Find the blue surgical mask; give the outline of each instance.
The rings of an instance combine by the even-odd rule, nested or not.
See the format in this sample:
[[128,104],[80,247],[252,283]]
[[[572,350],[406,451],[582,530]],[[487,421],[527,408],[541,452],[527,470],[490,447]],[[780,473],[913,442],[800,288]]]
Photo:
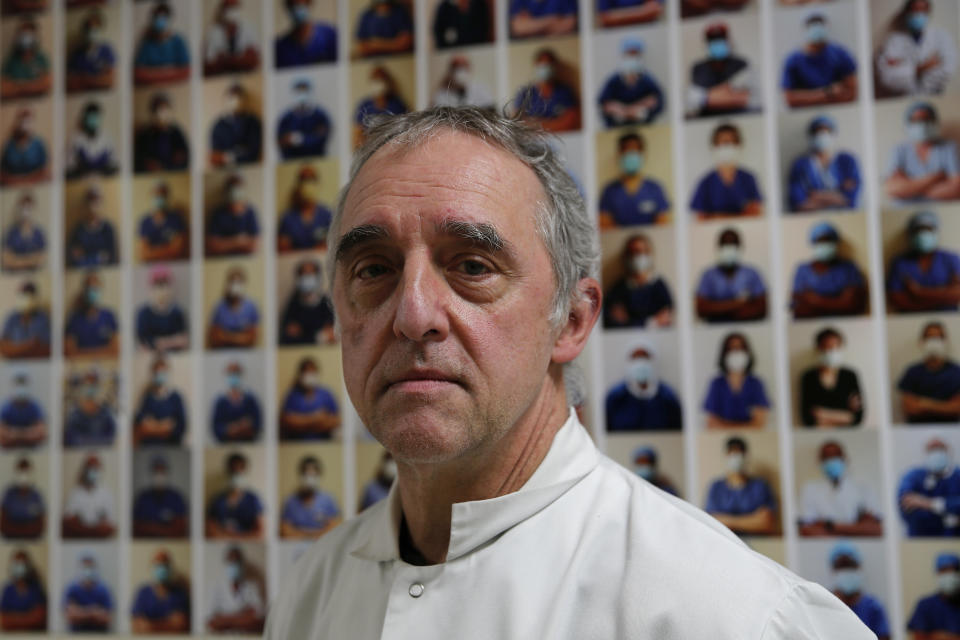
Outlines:
[[741,257],[741,251],[739,246],[731,244],[726,244],[719,247],[718,254],[718,263],[724,267],[733,267],[739,264]]
[[300,4],[293,6],[291,13],[293,21],[297,24],[302,24],[308,21],[310,16],[310,10],[308,6]]
[[228,580],[232,582],[238,580],[241,574],[241,565],[237,562],[230,562],[226,565],[225,570]]
[[98,578],[98,574],[95,567],[87,566],[83,566],[80,570],[80,579],[83,581],[96,582]]
[[859,592],[862,588],[862,573],[857,569],[840,569],[834,571],[834,583],[837,590],[845,595],[851,595]]
[[840,480],[846,472],[846,462],[843,458],[833,457],[822,462],[821,467],[825,475],[829,478],[834,481]]
[[911,121],[906,126],[907,137],[911,141],[917,143],[926,142],[935,138],[937,134],[937,128],[935,123],[923,121]]
[[919,12],[915,11],[908,14],[907,23],[911,31],[916,32],[923,32],[927,25],[929,20],[929,15],[925,12]]
[[94,131],[98,130],[100,126],[100,116],[95,114],[92,114],[85,116],[84,121],[86,127],[91,130]]
[[153,203],[154,209],[165,210],[167,205],[167,200],[165,196],[154,196]]
[[162,32],[166,30],[169,24],[169,17],[165,15],[161,14],[154,17],[152,22],[152,26],[155,31]]
[[153,576],[155,581],[159,583],[164,583],[168,580],[170,572],[169,567],[165,564],[157,564],[153,566]]
[[933,473],[940,473],[946,470],[949,465],[950,461],[948,453],[943,449],[935,449],[927,453],[925,464],[927,470]]
[[540,82],[546,82],[550,80],[553,74],[553,66],[549,63],[539,63],[534,66],[534,73],[533,73],[535,81]]
[[101,294],[99,288],[92,287],[87,290],[86,295],[87,302],[91,305],[97,305],[101,298]]
[[655,474],[655,470],[653,466],[648,464],[636,464],[635,467],[635,473],[640,477],[646,480],[651,480]]
[[619,66],[619,70],[622,74],[627,75],[631,74],[640,75],[644,70],[644,66],[640,57],[635,55],[626,55],[621,60]]
[[227,384],[229,388],[234,389],[240,388],[242,380],[241,375],[236,373],[229,373],[226,377]]
[[938,244],[938,233],[932,230],[923,230],[916,233],[913,237],[913,243],[915,248],[922,253],[929,253],[935,250]]
[[634,175],[640,171],[644,163],[644,155],[638,151],[627,151],[622,154],[620,158],[620,167],[623,172],[628,175]]
[[812,252],[813,256],[816,261],[825,262],[831,261],[835,258],[837,251],[837,242],[817,242],[813,244]]
[[162,370],[154,373],[153,377],[153,381],[156,386],[165,386],[168,380],[168,375],[167,371]]
[[816,22],[806,27],[806,34],[807,42],[813,44],[819,44],[825,42],[827,39],[828,33],[826,25],[820,22]]
[[823,130],[815,134],[812,140],[812,146],[816,151],[827,152],[831,151],[835,146],[835,136],[831,131]]
[[722,60],[728,58],[731,52],[729,43],[726,39],[718,38],[717,39],[713,39],[708,42],[708,54],[711,59],[716,60]]
[[629,380],[638,384],[650,383],[653,379],[655,375],[654,369],[652,364],[648,358],[643,357],[632,360],[629,364],[627,370],[627,375]]

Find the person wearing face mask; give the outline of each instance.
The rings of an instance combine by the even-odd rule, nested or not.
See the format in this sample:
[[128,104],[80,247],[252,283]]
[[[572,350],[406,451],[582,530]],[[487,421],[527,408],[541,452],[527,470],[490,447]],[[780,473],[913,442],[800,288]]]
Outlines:
[[906,524],[908,537],[960,537],[960,471],[953,464],[948,446],[943,440],[933,437],[925,446],[925,459],[922,465],[908,470],[901,479],[897,494],[901,517]]
[[240,83],[234,83],[228,88],[225,98],[226,111],[215,121],[211,131],[210,162],[215,168],[227,165],[258,163],[261,157],[262,135],[262,126],[260,118],[251,108],[247,91]]
[[70,309],[65,326],[64,355],[68,357],[82,356],[86,357],[116,359],[119,353],[118,322],[115,313],[103,305],[102,294],[103,284],[96,271],[91,270],[84,275],[81,288]]
[[775,492],[764,478],[748,474],[746,470],[748,449],[747,441],[739,437],[732,437],[725,442],[726,470],[725,475],[713,481],[709,489],[705,509],[708,513],[737,534],[750,536],[773,535],[779,530],[777,503]]
[[42,495],[33,482],[32,464],[29,458],[23,457],[16,461],[14,481],[5,489],[0,506],[0,535],[6,538],[21,539],[40,538],[43,534],[46,516],[45,506]]
[[174,298],[174,277],[172,272],[167,266],[158,265],[151,268],[149,275],[149,292],[147,302],[138,309],[136,316],[136,333],[139,346],[145,350],[164,352],[183,350],[189,348],[189,330],[185,311]]
[[902,7],[893,19],[888,33],[879,50],[876,61],[878,96],[928,95],[942,94],[958,68],[958,54],[954,36],[931,17],[935,0],[904,0]]
[[259,403],[252,391],[244,388],[243,381],[243,367],[239,362],[233,361],[226,366],[225,373],[227,389],[216,397],[212,414],[212,432],[218,443],[251,442],[257,440],[262,428],[262,411]]
[[34,130],[34,114],[27,108],[22,108],[17,113],[12,125],[10,134],[3,146],[2,155],[0,159],[0,186],[14,186],[39,182],[49,179],[48,155],[45,142]]
[[435,106],[474,106],[486,109],[494,109],[496,105],[494,98],[489,88],[481,81],[475,78],[472,72],[470,59],[466,55],[456,54],[450,57],[447,69],[432,97],[431,103]]
[[748,60],[736,54],[728,25],[722,21],[708,24],[705,30],[706,58],[695,62],[691,70],[686,99],[686,112],[688,117],[702,117],[740,113],[760,110],[759,90],[756,85],[753,71]]
[[0,72],[0,95],[4,100],[37,96],[48,92],[51,84],[50,64],[47,55],[42,51],[39,40],[38,25],[31,19],[27,19],[22,22],[14,35],[13,41]]
[[259,330],[260,314],[255,302],[246,295],[247,276],[245,270],[238,266],[233,266],[227,272],[223,298],[216,305],[212,313],[208,335],[208,348],[214,349],[229,348],[251,348],[257,343]]
[[331,132],[332,124],[326,111],[312,99],[313,85],[307,76],[296,78],[293,85],[293,103],[282,115],[278,123],[276,136],[282,158],[286,160],[328,155],[326,149]]
[[206,257],[236,255],[248,255],[256,252],[259,242],[260,230],[257,211],[247,197],[245,179],[241,173],[233,173],[224,181],[221,200],[210,214],[206,225],[205,242]]
[[654,247],[649,238],[641,233],[627,239],[621,256],[625,275],[613,283],[604,298],[604,327],[645,327],[649,324],[655,327],[672,327],[674,317],[672,297],[665,281],[656,272],[653,260]]
[[281,516],[280,535],[285,538],[315,538],[322,535],[340,523],[341,511],[334,497],[329,493],[320,488],[320,480],[323,474],[323,466],[320,460],[312,455],[301,458],[298,465],[299,481],[298,489],[285,500]]
[[335,62],[337,58],[337,32],[335,26],[318,20],[311,19],[311,13],[314,0],[284,0],[286,9],[291,21],[291,29],[275,40],[275,64],[278,69],[328,62]]
[[822,428],[849,427],[861,424],[864,410],[863,398],[856,372],[844,364],[844,338],[836,329],[829,327],[817,332],[815,339],[815,345],[818,364],[804,371],[801,376],[799,402],[802,422],[804,426]]
[[138,250],[141,261],[151,262],[188,259],[190,247],[187,221],[183,209],[172,202],[169,184],[163,180],[154,185],[150,208],[142,215],[138,231]]
[[62,521],[62,537],[67,538],[108,538],[113,536],[116,530],[115,510],[115,498],[113,493],[105,484],[103,477],[103,469],[99,458],[94,454],[90,454],[85,459],[78,473],[77,483],[70,489],[66,499]]
[[618,140],[618,154],[620,175],[605,186],[601,194],[599,205],[599,223],[601,230],[620,227],[658,224],[668,222],[670,215],[670,203],[661,184],[643,172],[643,168],[646,158],[646,141],[640,133],[630,132],[620,136]]
[[104,30],[106,20],[104,15],[98,8],[89,12],[83,21],[79,41],[68,53],[66,80],[68,92],[81,92],[110,89],[113,85],[117,57],[113,47],[106,38]]
[[956,253],[939,247],[939,218],[934,211],[921,211],[911,217],[905,233],[909,240],[909,249],[895,257],[891,263],[887,280],[887,298],[891,307],[898,312],[919,312],[956,311],[960,306],[960,256]]
[[299,344],[331,344],[335,342],[333,305],[329,297],[322,287],[321,264],[317,260],[307,259],[297,263],[295,286],[288,299],[281,316],[279,343],[288,345]]
[[906,422],[913,424],[933,424],[937,423],[956,424],[960,419],[960,365],[949,356],[946,328],[941,321],[932,321],[925,324],[920,335],[921,360],[909,366],[898,381],[897,387],[901,394],[901,406]]
[[661,19],[664,9],[664,0],[597,0],[597,25],[607,28],[650,23]]
[[576,33],[578,24],[578,0],[510,0],[509,7],[509,28],[510,38],[515,40],[524,38],[557,36]]
[[227,73],[248,72],[257,69],[260,62],[258,36],[255,29],[243,18],[242,0],[220,0],[214,19],[206,33],[204,45],[204,76],[213,76]]
[[791,211],[802,212],[829,209],[853,209],[858,206],[861,187],[861,176],[856,158],[850,152],[836,150],[836,123],[830,116],[820,115],[810,121],[807,132],[810,147],[808,152],[796,158],[791,167],[788,179],[788,205]]
[[150,558],[150,578],[136,590],[131,611],[131,628],[134,633],[187,633],[190,628],[190,592],[188,579],[175,570],[172,557],[167,550],[161,548]]
[[766,425],[771,403],[766,394],[764,385],[761,379],[752,373],[755,358],[745,335],[741,333],[730,333],[725,336],[722,342],[717,364],[720,373],[711,380],[702,408],[706,413],[706,428],[761,428]]
[[177,487],[171,483],[169,461],[162,455],[153,455],[149,463],[149,484],[138,492],[133,503],[132,518],[133,536],[137,538],[186,538],[189,534],[189,512],[186,498]]
[[223,571],[211,590],[207,616],[207,627],[214,632],[228,632],[258,634],[262,632],[265,619],[265,605],[260,581],[254,567],[248,563],[241,549],[236,546],[230,546],[225,553]]
[[437,5],[432,25],[435,48],[439,50],[481,44],[494,41],[491,26],[492,12],[487,0],[441,0]]
[[390,453],[384,450],[374,476],[370,481],[365,484],[362,491],[361,498],[358,508],[358,513],[363,511],[374,504],[387,497],[396,478],[397,464]]
[[28,632],[45,631],[47,627],[47,598],[41,578],[26,549],[15,549],[10,556],[9,568],[10,578],[0,590],[0,630],[7,632]]
[[533,58],[533,81],[519,89],[512,103],[512,109],[520,118],[539,125],[548,132],[559,133],[580,129],[581,112],[578,94],[565,80],[568,70],[566,65],[562,64],[553,50],[549,48],[538,49]]
[[156,4],[149,16],[149,23],[142,34],[134,58],[134,84],[142,86],[148,86],[181,82],[188,80],[190,73],[190,58],[189,49],[183,36],[172,30],[172,8],[167,2],[161,1]]
[[763,198],[755,176],[739,164],[743,141],[740,129],[732,123],[724,123],[717,126],[711,134],[711,153],[713,157],[714,169],[705,174],[699,181],[691,198],[690,208],[700,221],[706,220],[748,216],[753,217],[763,215]]
[[9,359],[32,359],[49,357],[51,336],[50,319],[48,311],[40,301],[36,285],[30,281],[25,281],[18,287],[14,310],[9,313],[5,319],[0,337],[0,354]]
[[81,375],[80,379],[74,382],[67,408],[64,424],[63,441],[64,446],[70,448],[75,447],[108,446],[112,445],[116,432],[116,420],[110,404],[100,391],[100,375],[96,368],[91,367]]
[[651,73],[644,68],[643,57],[645,45],[643,38],[629,36],[622,39],[620,48],[621,57],[617,72],[609,77],[602,88],[598,101],[604,122],[608,128],[629,124],[650,124],[662,113],[664,105],[664,97],[661,87]]
[[378,65],[371,70],[368,86],[368,95],[356,105],[354,119],[354,146],[358,147],[365,138],[365,131],[368,121],[375,116],[386,115],[396,115],[408,112],[409,108],[399,92],[399,86],[391,73],[386,67]]
[[608,391],[605,402],[606,427],[608,431],[656,431],[681,430],[683,422],[681,405],[676,392],[659,377],[655,348],[649,342],[641,341],[628,354],[623,380]]
[[705,270],[701,275],[695,298],[697,316],[705,322],[714,323],[761,320],[767,316],[767,288],[758,269],[742,262],[742,251],[740,234],[736,229],[726,228],[719,233],[717,243],[717,264]]
[[721,12],[732,12],[741,10],[750,0],[682,0],[681,7],[681,17],[686,18],[700,16],[714,11]]
[[73,179],[96,175],[106,176],[115,174],[118,169],[116,153],[113,143],[105,133],[102,126],[103,114],[100,104],[96,102],[88,102],[81,111],[76,129],[72,134],[67,146],[66,159],[66,179]]
[[280,418],[280,440],[330,440],[341,422],[338,404],[332,392],[320,384],[319,365],[312,357],[305,357],[298,364],[296,377],[282,404]]
[[657,452],[653,447],[647,446],[640,446],[634,450],[632,456],[633,470],[636,475],[642,478],[654,486],[674,496],[679,496],[678,491],[670,478],[660,472],[658,466],[658,456]]
[[808,481],[802,488],[799,524],[799,534],[806,537],[827,536],[882,536],[883,530],[880,505],[872,488],[849,477],[848,469],[849,463],[842,445],[833,440],[823,443],[819,449],[818,462],[825,479]]
[[935,557],[934,566],[937,588],[936,592],[922,598],[917,602],[906,628],[912,633],[911,640],[955,640],[960,637],[960,556],[954,552],[942,552]]
[[857,547],[850,542],[840,541],[835,544],[831,550],[828,559],[832,582],[829,586],[835,596],[845,603],[876,636],[880,640],[890,640],[891,632],[885,608],[879,599],[863,590],[862,556]]
[[114,607],[114,601],[109,586],[100,578],[96,557],[89,553],[84,553],[80,558],[78,570],[75,579],[66,586],[63,598],[63,612],[69,632],[106,632],[110,629]]
[[858,95],[857,64],[852,54],[842,46],[829,40],[828,20],[824,13],[815,10],[807,16],[803,23],[804,43],[802,48],[790,54],[784,63],[781,79],[781,85],[787,105],[793,108],[852,102],[856,100]]
[[2,253],[2,268],[8,272],[31,271],[41,268],[45,262],[46,236],[44,230],[36,221],[35,201],[30,191],[24,191],[15,201],[15,206],[10,217],[11,223],[4,229]]
[[282,214],[277,232],[277,246],[280,253],[284,252],[313,249],[324,250],[327,245],[327,235],[332,217],[332,211],[320,202],[320,176],[312,166],[305,164],[300,169],[291,195],[288,209]]
[[34,447],[44,442],[47,436],[47,429],[44,412],[41,406],[33,397],[30,392],[30,381],[27,373],[23,371],[15,371],[12,376],[12,392],[10,398],[0,405],[0,448],[11,448]]
[[357,57],[366,57],[413,52],[413,23],[406,7],[395,0],[371,0],[370,6],[362,11],[359,17],[355,39]]
[[868,294],[866,279],[856,264],[840,254],[841,238],[835,227],[828,222],[818,222],[813,225],[809,234],[812,257],[811,261],[798,264],[794,274],[792,288],[792,309],[795,318],[806,318],[859,315],[867,312]]
[[932,103],[918,102],[908,108],[905,118],[907,140],[896,145],[891,153],[884,181],[884,188],[888,197],[895,202],[954,200],[960,198],[960,160],[955,142],[941,135],[937,109]]
[[207,508],[205,530],[206,537],[212,539],[228,538],[235,539],[259,539],[263,533],[263,505],[256,493],[249,488],[247,475],[248,461],[244,454],[233,452],[226,459],[225,471],[230,486],[213,496]]
[[151,97],[149,105],[150,119],[148,123],[138,126],[134,144],[134,164],[136,172],[179,171],[187,168],[189,163],[189,152],[187,140],[182,129],[175,121],[171,99],[167,94],[158,93]]
[[69,237],[66,248],[68,265],[72,267],[88,267],[114,265],[118,263],[116,232],[113,223],[105,217],[105,200],[100,187],[93,183],[87,188],[83,198],[84,210],[82,214],[74,225]]
[[177,446],[181,444],[187,429],[187,415],[184,400],[180,392],[172,388],[170,377],[170,367],[165,357],[158,353],[155,357],[150,368],[151,377],[142,394],[133,421],[133,442],[135,446],[167,445]]

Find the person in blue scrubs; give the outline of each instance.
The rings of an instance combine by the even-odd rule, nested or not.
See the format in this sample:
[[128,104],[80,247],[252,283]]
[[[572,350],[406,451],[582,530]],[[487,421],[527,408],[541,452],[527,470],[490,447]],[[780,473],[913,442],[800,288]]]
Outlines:
[[174,298],[174,276],[170,269],[164,265],[156,265],[150,270],[148,302],[139,308],[136,315],[136,332],[138,344],[143,349],[162,352],[179,351],[189,348],[189,330],[186,312]]
[[11,33],[13,44],[3,62],[0,80],[0,95],[5,100],[19,99],[40,96],[49,92],[51,84],[51,66],[48,57],[41,47],[38,25],[32,18],[27,17],[22,20],[15,30]]
[[620,176],[606,185],[601,194],[599,205],[599,224],[601,229],[607,229],[628,226],[649,225],[668,222],[670,214],[670,203],[661,184],[657,181],[645,175],[643,169],[646,158],[646,141],[639,132],[630,132],[619,136],[618,144]]
[[337,32],[335,26],[319,21],[311,20],[311,13],[314,0],[285,0],[285,5],[291,20],[291,29],[275,40],[275,67],[281,69],[319,63],[335,62],[337,57]]
[[281,516],[280,536],[286,538],[315,538],[322,535],[341,522],[341,511],[334,496],[320,488],[323,469],[321,461],[313,456],[306,456],[301,459],[298,465],[299,485],[298,490],[285,500]]
[[493,31],[491,27],[493,12],[487,0],[445,0],[437,3],[432,24],[435,49],[441,50],[481,44],[493,41]]
[[65,175],[68,180],[95,175],[107,176],[115,174],[118,170],[117,155],[113,143],[103,131],[103,110],[100,103],[92,101],[85,104],[79,116],[77,125],[68,141]]
[[804,44],[802,48],[790,54],[785,61],[782,73],[781,84],[787,104],[793,108],[819,105],[854,102],[858,95],[857,64],[852,54],[840,45],[829,41],[828,21],[826,15],[815,10],[807,16],[804,22]]
[[282,404],[280,418],[280,440],[328,440],[332,438],[333,431],[339,427],[341,422],[338,404],[331,391],[320,385],[319,366],[312,357],[304,357],[298,364],[296,377]]
[[239,362],[233,361],[228,364],[225,370],[226,390],[215,398],[212,416],[212,432],[218,443],[251,442],[259,438],[262,427],[262,411],[259,403],[252,391],[244,388],[243,381],[243,367]]
[[323,291],[322,285],[323,281],[320,262],[313,259],[305,259],[297,264],[295,286],[281,314],[279,343],[286,345],[333,344],[336,340],[334,329],[335,320],[332,302],[328,294]]
[[83,281],[81,289],[72,305],[66,320],[65,330],[64,353],[67,357],[82,356],[86,357],[115,358],[119,355],[118,331],[119,327],[115,313],[102,305],[102,283],[96,271],[88,271]]
[[32,465],[29,458],[23,457],[16,462],[13,482],[5,489],[0,506],[0,535],[12,539],[33,539],[42,537],[46,518],[46,510],[42,495],[33,482]]
[[735,322],[761,320],[767,316],[767,287],[759,270],[752,266],[744,264],[742,260],[741,236],[734,228],[726,228],[719,233],[717,244],[717,264],[705,270],[701,275],[695,295],[697,317],[708,323]]
[[715,128],[711,135],[711,150],[715,168],[702,177],[696,187],[690,203],[690,210],[701,220],[705,220],[747,216],[754,217],[763,215],[763,197],[760,191],[756,177],[750,172],[738,165],[742,148],[742,135],[739,128],[731,123],[722,123]]
[[104,31],[105,19],[103,13],[98,9],[93,9],[85,16],[82,26],[82,38],[68,54],[66,79],[68,92],[82,92],[108,89],[113,86],[117,56]]
[[941,134],[939,115],[935,105],[925,102],[916,102],[908,108],[905,118],[907,140],[895,146],[891,154],[884,180],[884,189],[890,199],[896,202],[941,201],[960,199],[960,161],[956,143]]
[[276,137],[282,158],[287,160],[328,155],[326,150],[332,127],[331,121],[325,110],[312,99],[312,85],[308,77],[300,77],[295,80],[293,87],[293,105],[282,114],[277,127]]
[[664,0],[596,0],[597,22],[599,26],[606,28],[649,23],[659,20],[663,14],[664,6]]
[[759,92],[749,61],[735,52],[728,26],[723,21],[707,24],[704,33],[707,57],[695,62],[691,68],[686,109],[688,117],[702,117],[732,114],[760,110]]
[[0,596],[0,630],[7,632],[41,632],[47,630],[47,598],[41,578],[27,551],[23,549],[16,549],[11,553],[9,566],[10,578],[3,586]]
[[621,258],[625,275],[614,282],[604,297],[604,307],[603,312],[604,326],[609,328],[622,327],[668,327],[673,325],[674,309],[671,293],[666,283],[655,270],[653,258],[654,247],[649,238],[641,233],[628,238],[624,246]]
[[75,382],[72,405],[67,407],[64,425],[63,440],[64,446],[70,448],[76,447],[109,446],[113,443],[116,432],[116,420],[113,412],[100,387],[100,375],[94,366],[83,373],[81,378]]
[[211,317],[208,335],[208,348],[214,349],[235,348],[249,348],[256,345],[259,333],[260,313],[255,302],[246,296],[247,275],[243,267],[233,266],[227,272],[223,297],[215,306]]
[[96,558],[92,554],[86,553],[81,556],[78,574],[74,580],[68,584],[64,592],[62,605],[64,617],[70,632],[105,632],[109,630],[114,609],[114,601],[109,586],[102,580],[98,570]]
[[187,633],[190,628],[191,609],[189,584],[187,578],[175,571],[172,558],[166,550],[160,548],[151,559],[151,579],[137,589],[131,610],[131,628],[134,633]]
[[371,0],[371,5],[360,13],[355,39],[358,58],[395,54],[408,53],[413,51],[413,23],[406,7],[394,0]]
[[134,56],[134,81],[136,85],[159,85],[187,81],[190,74],[190,57],[188,45],[184,37],[172,31],[172,8],[167,2],[160,1],[152,11],[149,24],[142,35]]
[[649,342],[641,341],[631,351],[627,359],[623,380],[608,391],[605,403],[606,425],[608,431],[669,431],[682,429],[682,410],[676,391],[660,378],[657,366],[655,349]]
[[43,409],[30,392],[30,381],[27,372],[19,371],[13,373],[11,395],[0,407],[0,448],[29,448],[38,446],[47,439],[47,425]]
[[854,209],[858,207],[861,188],[861,176],[857,160],[850,152],[836,150],[836,122],[828,116],[820,115],[810,121],[807,132],[810,147],[808,152],[796,158],[792,164],[788,180],[788,204],[791,211],[803,212],[828,209],[837,210]]
[[311,165],[303,165],[298,174],[288,209],[282,214],[277,232],[277,245],[279,253],[285,252],[310,249],[323,250],[327,247],[327,236],[332,218],[332,211],[320,202],[320,177]]
[[878,640],[890,640],[891,632],[885,607],[877,597],[863,590],[862,556],[858,548],[848,541],[840,541],[835,544],[829,554],[828,565],[831,570],[832,585],[830,585],[833,594],[848,606],[872,632],[877,635]]
[[0,158],[0,185],[7,187],[43,181],[49,179],[48,155],[45,142],[34,132],[34,120],[32,112],[25,108],[18,112],[12,125],[10,135],[4,144]]
[[841,237],[835,227],[827,222],[820,222],[813,225],[809,234],[809,240],[812,252],[812,261],[797,265],[792,284],[792,310],[795,318],[807,318],[860,315],[867,312],[868,291],[866,279],[856,264],[840,254]]
[[553,133],[561,133],[579,129],[581,124],[581,110],[577,93],[567,82],[565,66],[561,64],[555,52],[550,47],[537,50],[533,58],[533,77],[531,82],[519,89],[513,101],[512,108],[523,119]]
[[0,338],[0,354],[9,359],[32,359],[49,357],[51,336],[50,317],[47,309],[41,304],[35,284],[30,281],[25,281],[18,288],[16,298],[11,305],[14,309],[5,317]]
[[912,640],[935,639],[951,640],[960,636],[960,556],[955,552],[944,552],[938,554],[934,562],[934,569],[936,573],[937,589],[935,593],[921,598],[917,603],[907,623],[907,629],[913,633]]
[[922,465],[912,468],[905,473],[900,482],[897,494],[900,514],[906,525],[908,537],[960,537],[960,470],[952,463],[950,450],[945,442],[934,436],[925,446],[925,459]]
[[922,312],[957,311],[960,307],[960,254],[939,247],[939,218],[934,211],[920,211],[911,217],[905,233],[909,240],[909,249],[895,257],[891,262],[887,279],[887,298],[891,309],[900,312]]
[[150,476],[149,485],[140,491],[134,500],[132,518],[134,538],[186,538],[189,534],[189,512],[186,498],[170,481],[170,468],[167,459],[162,455],[156,455],[151,458],[149,469]]
[[678,496],[679,494],[672,480],[664,474],[660,472],[658,465],[658,453],[652,446],[639,446],[632,453],[632,470],[637,476],[642,478],[654,486],[674,496]]
[[369,78],[367,97],[363,98],[356,106],[354,114],[354,132],[353,139],[355,147],[359,147],[365,138],[365,132],[368,119],[381,115],[398,115],[408,112],[409,108],[399,92],[399,86],[390,72],[386,67],[378,65],[371,70]]
[[251,110],[246,89],[240,83],[234,83],[228,87],[225,98],[225,111],[215,122],[211,130],[210,161],[214,167],[255,163],[260,161],[262,144],[262,124],[259,116]]
[[133,421],[133,442],[135,446],[160,445],[181,445],[187,426],[187,413],[182,395],[171,386],[169,365],[164,356],[158,353],[151,364],[151,379],[141,396]]
[[45,260],[47,242],[44,230],[35,219],[36,213],[34,199],[30,192],[23,192],[16,201],[16,205],[11,216],[12,222],[4,229],[2,245],[2,265],[4,270],[10,272],[30,271],[41,268]]
[[364,485],[361,495],[361,499],[357,511],[361,512],[385,498],[386,498],[396,478],[397,464],[389,452],[384,450],[373,478]]
[[206,515],[206,537],[216,539],[226,538],[237,539],[251,539],[260,538],[263,533],[263,505],[259,497],[249,488],[247,476],[248,462],[246,456],[240,453],[231,453],[226,460],[225,472],[229,480],[229,487],[213,497],[208,505]]
[[175,171],[186,169],[189,163],[189,152],[187,140],[181,128],[174,120],[171,99],[167,94],[157,93],[150,100],[150,121],[137,129],[134,145],[134,166],[136,172]]
[[245,180],[241,174],[236,173],[229,176],[223,186],[221,200],[211,212],[206,226],[205,241],[206,257],[253,254],[258,248],[260,231],[257,210],[247,197]]
[[509,0],[509,31],[511,39],[556,36],[571,34],[577,32],[578,20],[578,0]]
[[897,386],[901,394],[901,407],[907,422],[913,424],[957,424],[960,420],[960,364],[950,358],[946,329],[941,321],[930,321],[924,325],[920,337],[922,360],[909,366],[902,375]]
[[75,224],[69,236],[66,249],[67,264],[71,267],[90,267],[114,265],[118,264],[117,236],[113,223],[104,217],[104,196],[97,185],[89,185],[84,196],[84,210],[82,216]]
[[746,336],[741,333],[735,332],[726,335],[722,342],[717,363],[719,373],[710,383],[703,404],[703,408],[707,415],[706,424],[707,428],[741,428],[746,427],[761,428],[766,425],[770,407],[770,403],[762,380],[752,373],[755,358]]
[[613,127],[631,124],[650,124],[662,113],[664,106],[664,96],[661,88],[655,77],[645,68],[643,61],[645,46],[643,39],[635,36],[623,37],[621,44],[621,56],[617,71],[607,79],[601,91],[598,101],[604,122],[607,127]]
[[170,188],[167,182],[159,180],[154,187],[151,208],[141,216],[138,232],[138,246],[140,259],[144,262],[166,261],[188,259],[190,252],[188,218],[182,209],[171,202]]
[[746,472],[748,449],[746,441],[739,437],[732,437],[725,442],[726,465],[727,473],[711,484],[704,509],[711,515],[738,535],[758,536],[775,534],[778,528],[777,515],[777,500],[774,491],[766,480],[758,476],[751,476]]

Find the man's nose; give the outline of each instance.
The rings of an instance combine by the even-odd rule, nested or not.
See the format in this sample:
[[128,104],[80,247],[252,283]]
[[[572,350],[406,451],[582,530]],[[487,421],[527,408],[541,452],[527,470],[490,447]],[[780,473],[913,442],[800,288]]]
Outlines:
[[396,336],[416,342],[437,341],[445,339],[449,332],[448,303],[449,288],[442,274],[427,256],[409,258],[404,265],[398,292],[399,298],[395,314],[393,330]]

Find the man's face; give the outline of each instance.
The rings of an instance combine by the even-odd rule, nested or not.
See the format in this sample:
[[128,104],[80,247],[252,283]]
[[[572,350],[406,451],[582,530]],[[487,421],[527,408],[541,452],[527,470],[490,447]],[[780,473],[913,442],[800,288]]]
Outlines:
[[[536,203],[545,196],[534,173],[521,162],[471,136],[449,132],[403,154],[388,147],[377,152],[361,170],[346,199],[339,241],[361,226],[375,232],[340,252],[332,291],[341,324],[345,382],[351,398],[370,431],[401,462],[440,462],[459,458],[495,442],[530,409],[538,394],[549,384],[547,376],[557,333],[549,321],[555,286],[550,258],[535,228]],[[494,232],[504,243],[500,249],[463,237],[467,229]]]

